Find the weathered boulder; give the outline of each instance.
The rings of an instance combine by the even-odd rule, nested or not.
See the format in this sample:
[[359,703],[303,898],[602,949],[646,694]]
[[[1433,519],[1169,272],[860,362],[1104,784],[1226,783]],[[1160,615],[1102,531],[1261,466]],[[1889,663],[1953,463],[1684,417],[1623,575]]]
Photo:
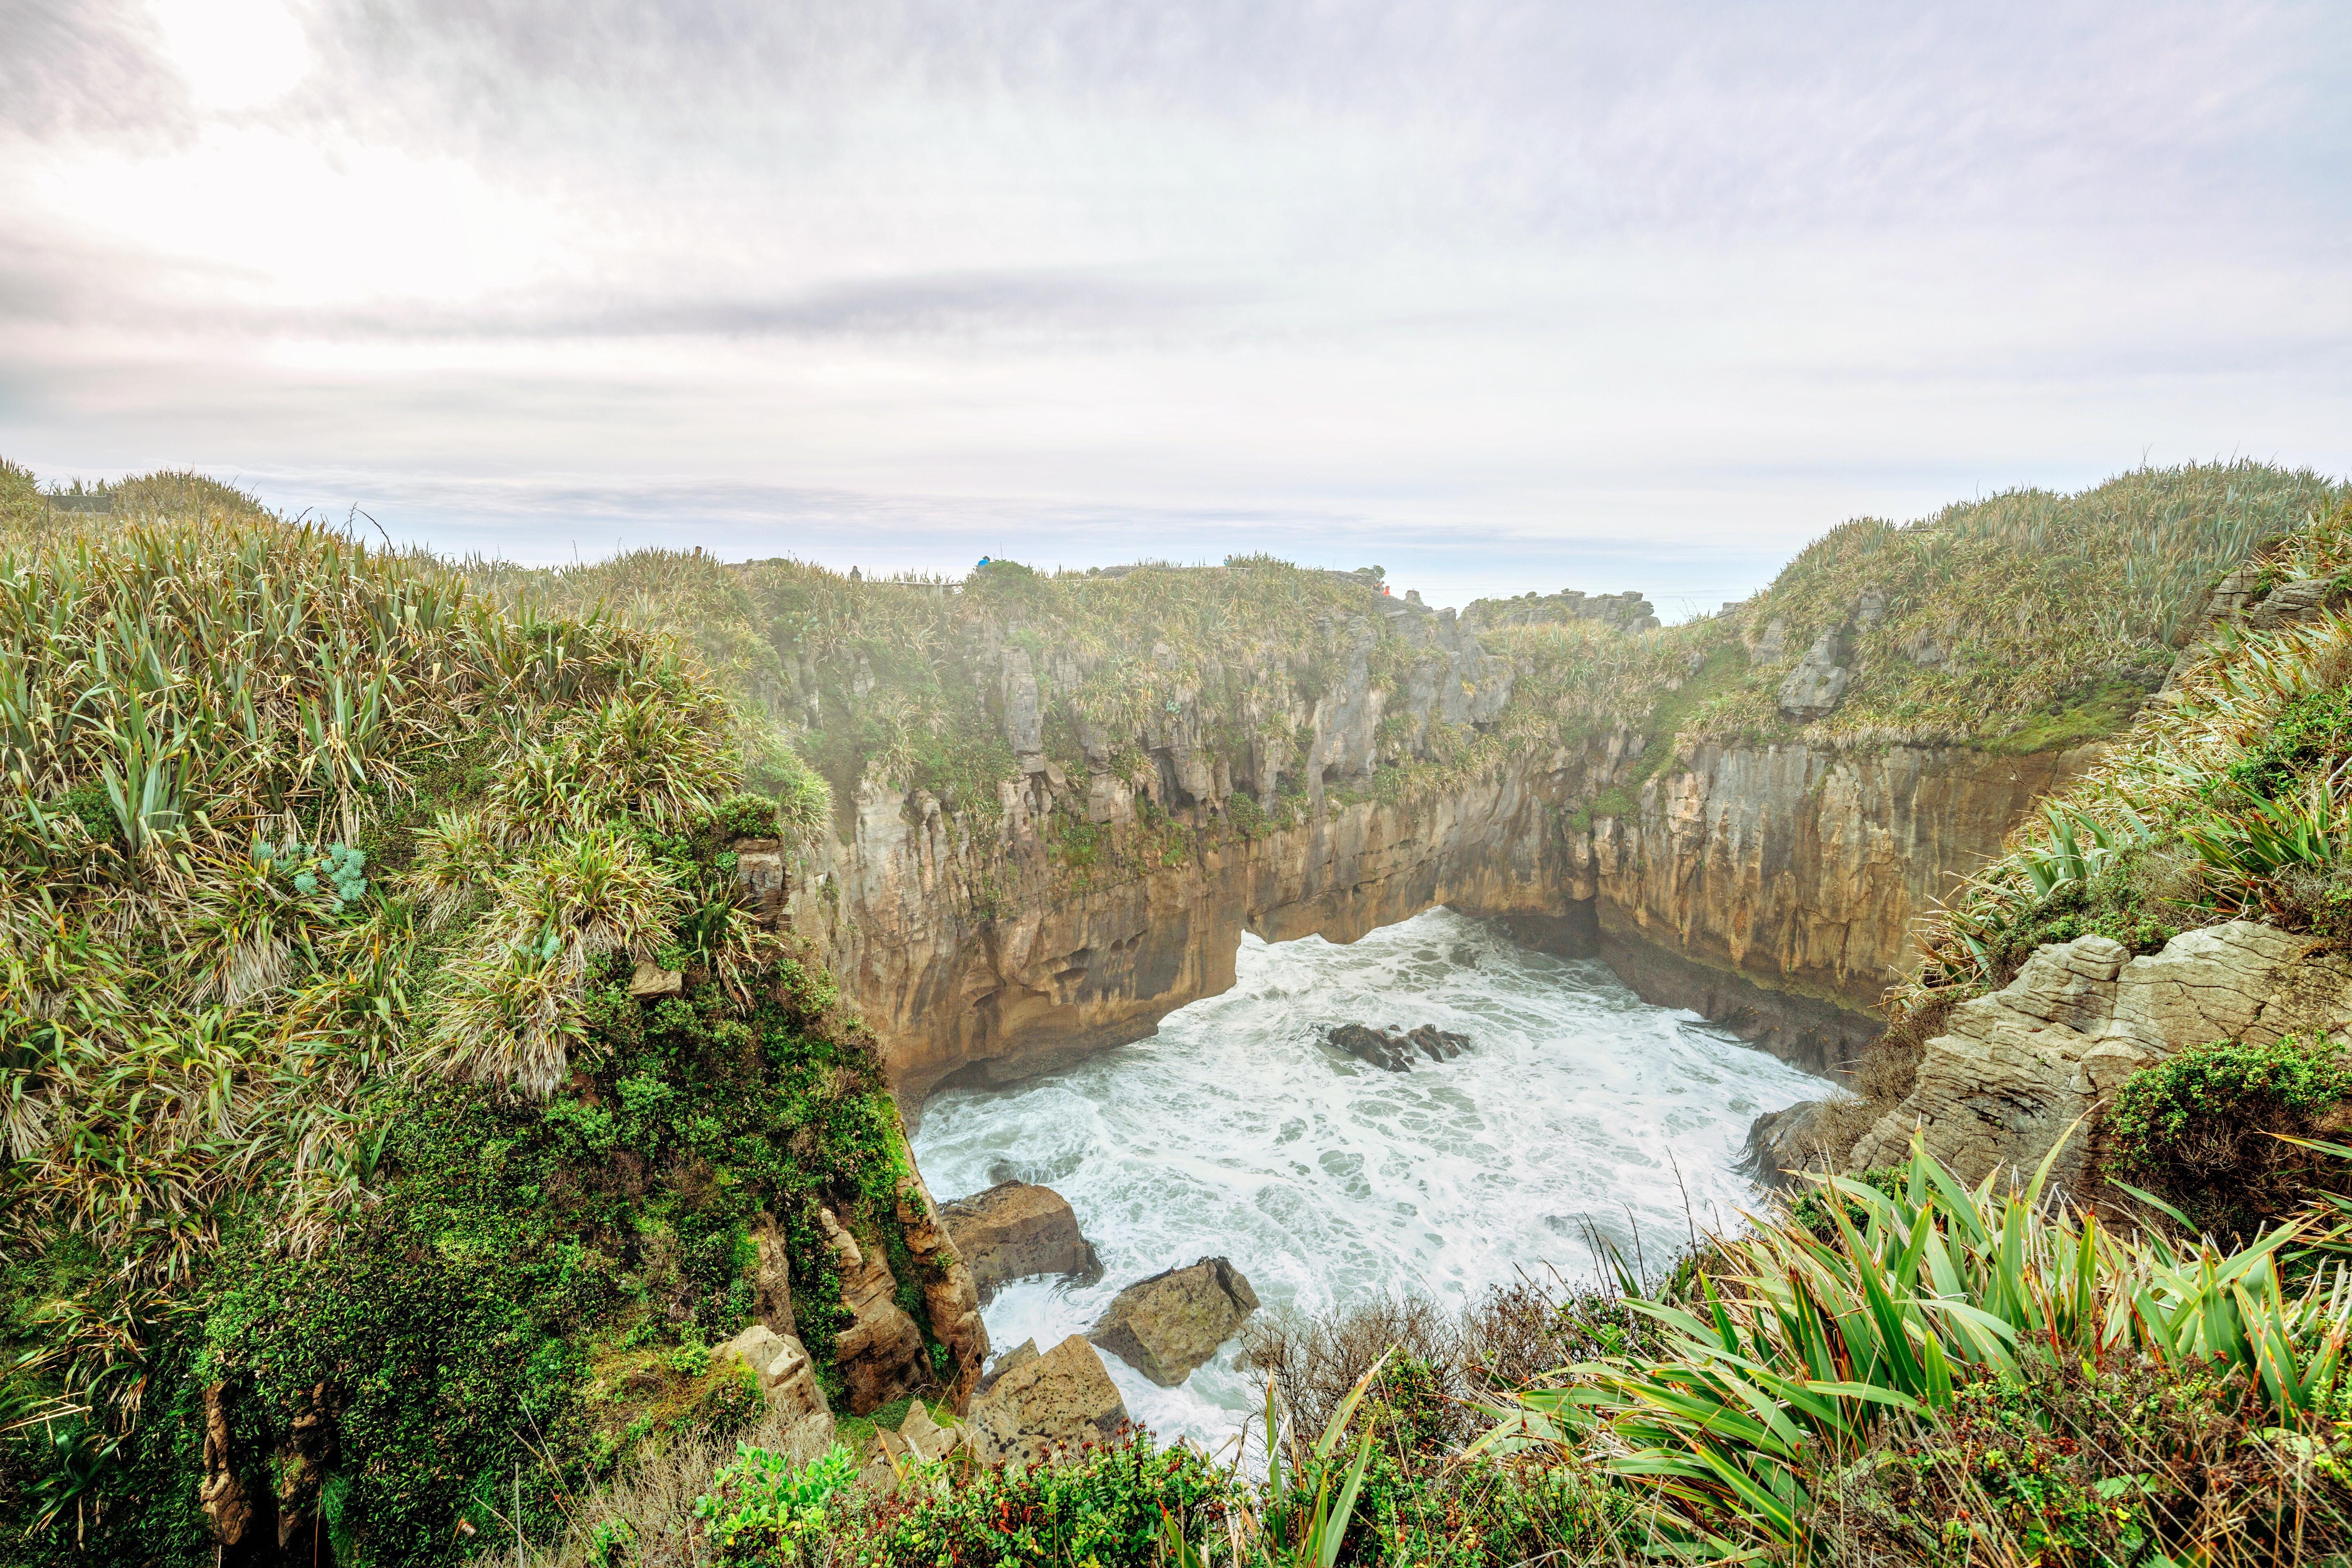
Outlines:
[[921,1279],[924,1305],[933,1333],[949,1352],[950,1365],[942,1395],[950,1407],[960,1412],[966,1407],[986,1362],[989,1345],[975,1282],[919,1173],[912,1173],[898,1184],[897,1212],[908,1247]]
[[642,1000],[650,1000],[680,994],[683,988],[682,972],[663,969],[650,961],[640,960],[635,965],[628,988],[631,996]]
[[846,1384],[850,1414],[863,1415],[909,1393],[930,1379],[920,1330],[895,1300],[898,1282],[877,1249],[863,1248],[828,1209],[817,1209],[819,1222],[835,1254],[844,1305],[856,1320],[836,1336],[835,1361]]
[[1122,1289],[1087,1336],[1162,1387],[1176,1387],[1213,1353],[1260,1304],[1246,1279],[1224,1258],[1212,1258],[1160,1274]]
[[942,1459],[970,1446],[971,1429],[961,1425],[940,1426],[919,1398],[912,1402],[898,1429],[878,1429],[866,1447],[858,1479],[865,1488],[884,1496],[896,1490],[908,1466]]
[[985,1373],[979,1385],[979,1393],[985,1394],[1000,1379],[1008,1373],[1040,1358],[1034,1339],[1031,1338],[1004,1354]]
[[1068,1275],[1088,1284],[1099,1279],[1103,1269],[1092,1246],[1084,1238],[1070,1204],[1048,1187],[1009,1180],[942,1206],[939,1212],[958,1253],[970,1271],[982,1303],[992,1299],[997,1288],[1011,1279],[1043,1275]]
[[1124,1403],[1096,1350],[1079,1336],[1072,1335],[1045,1354],[1020,1360],[1017,1351],[972,1404],[965,1424],[974,1457],[983,1463],[1014,1462],[1032,1465],[1048,1460],[1058,1451],[1111,1438],[1129,1419]]
[[1784,717],[1805,722],[1825,717],[1838,706],[1853,679],[1847,667],[1847,639],[1843,626],[1822,633],[1785,679],[1778,691],[1778,705]]
[[1971,1184],[2003,1165],[2031,1173],[2063,1138],[2067,1142],[2053,1166],[2054,1180],[2078,1194],[2086,1186],[2089,1118],[2129,1075],[2186,1047],[2230,1038],[2266,1044],[2288,1034],[2342,1034],[2352,1029],[2352,957],[2319,951],[2314,940],[2254,922],[2235,921],[2178,935],[2159,952],[2136,958],[2112,939],[2093,935],[2040,948],[2004,990],[1955,1006],[1945,1033],[1927,1042],[1913,1093],[1856,1143],[1847,1161],[1855,1169],[1905,1159],[1916,1127],[1929,1151]]
[[765,1323],[754,1322],[712,1353],[714,1362],[726,1359],[739,1360],[752,1371],[770,1408],[787,1422],[795,1446],[801,1446],[806,1428],[814,1428],[822,1440],[813,1442],[816,1447],[830,1440],[835,1420],[810,1356],[798,1336],[776,1331]]

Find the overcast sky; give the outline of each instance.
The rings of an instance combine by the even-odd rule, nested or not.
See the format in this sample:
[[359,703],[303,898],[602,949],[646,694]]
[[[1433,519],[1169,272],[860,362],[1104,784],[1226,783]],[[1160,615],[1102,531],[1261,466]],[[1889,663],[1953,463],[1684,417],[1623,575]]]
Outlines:
[[959,573],[983,552],[1050,567],[1265,550],[1322,564],[1375,563],[1442,603],[1528,588],[1645,589],[1670,616],[1752,591],[1794,546],[1850,515],[1917,516],[1949,500],[2025,483],[2074,489],[2137,464],[2249,454],[2343,474],[2352,461],[2352,5],[1575,4],[840,0],[840,4],[457,0],[0,0],[0,452],[52,479],[188,465],[240,480],[278,506],[365,509],[396,538],[541,561],[654,542]]

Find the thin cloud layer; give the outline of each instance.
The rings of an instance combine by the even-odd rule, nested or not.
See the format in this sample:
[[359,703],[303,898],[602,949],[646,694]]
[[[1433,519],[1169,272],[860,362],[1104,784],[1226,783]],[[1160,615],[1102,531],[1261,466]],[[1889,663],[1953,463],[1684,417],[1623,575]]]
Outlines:
[[2338,6],[1655,6],[1633,14],[1507,4],[948,5],[320,4],[221,0],[43,7],[0,0],[0,201],[13,216],[0,274],[0,451],[57,475],[188,463],[253,482],[281,505],[362,506],[397,536],[535,559],[688,538],[720,552],[953,571],[982,552],[1075,565],[1270,547],[1334,564],[1404,563],[1437,594],[1634,585],[1685,609],[1748,592],[1791,545],[1849,514],[1906,515],[2008,483],[2084,484],[2130,464],[2248,452],[2339,471],[2352,466],[2343,352],[2352,331],[2344,189],[2352,172],[2352,112],[2334,80],[2352,25]]

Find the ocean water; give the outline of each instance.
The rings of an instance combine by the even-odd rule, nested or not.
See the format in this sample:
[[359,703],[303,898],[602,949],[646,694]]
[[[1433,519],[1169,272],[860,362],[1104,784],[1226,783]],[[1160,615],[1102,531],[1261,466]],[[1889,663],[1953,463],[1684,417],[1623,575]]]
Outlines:
[[[1107,1268],[1097,1286],[1031,1279],[1005,1287],[984,1311],[994,1354],[1034,1337],[1042,1351],[1090,1325],[1120,1288],[1165,1268],[1223,1254],[1244,1271],[1264,1303],[1317,1310],[1381,1293],[1419,1292],[1460,1308],[1519,1272],[1595,1278],[1594,1230],[1658,1273],[1696,1229],[1731,1227],[1759,1194],[1735,1167],[1752,1118],[1831,1089],[1687,1013],[1645,1005],[1598,961],[1567,961],[1518,947],[1497,927],[1440,908],[1342,947],[1314,937],[1275,945],[1244,936],[1233,990],[1169,1015],[1155,1037],[1006,1089],[942,1091],[926,1104],[913,1145],[929,1188],[942,1203],[1010,1176],[1051,1186],[1067,1199]],[[1236,1370],[1231,1343],[1177,1390],[1160,1390],[1112,1355],[1104,1358],[1133,1415],[1160,1436],[1222,1446],[1262,1403],[1263,1386]],[[1321,1045],[1318,1026],[1348,1022],[1411,1027],[1428,1022],[1472,1039],[1463,1056],[1398,1075]]]

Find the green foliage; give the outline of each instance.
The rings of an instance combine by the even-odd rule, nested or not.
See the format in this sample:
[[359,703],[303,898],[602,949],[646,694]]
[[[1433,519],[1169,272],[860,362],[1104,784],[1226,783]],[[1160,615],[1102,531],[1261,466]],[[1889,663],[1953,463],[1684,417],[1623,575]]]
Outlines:
[[2224,1041],[2187,1048],[2125,1080],[2104,1121],[2105,1163],[2112,1175],[2157,1190],[2213,1235],[2247,1235],[2300,1205],[2325,1169],[2311,1152],[2281,1141],[2284,1137],[2309,1137],[2352,1092],[2352,1069],[2336,1042],[2287,1037],[2260,1046]]
[[2133,681],[2111,679],[2095,685],[2086,692],[2062,694],[2005,732],[1982,742],[1983,749],[2001,755],[2029,755],[2063,751],[2111,736],[2127,726],[2147,697],[2143,686]]
[[[1185,1531],[1222,1540],[1233,1484],[1197,1449],[1181,1445],[1160,1449],[1140,1434],[1087,1447],[1066,1464],[982,1470],[953,1479],[945,1464],[919,1468],[916,1481],[854,1523],[845,1523],[829,1542],[834,1562],[860,1568],[905,1568],[950,1562],[1004,1568],[1026,1564],[1139,1568],[1160,1562],[1170,1519]],[[774,1563],[778,1558],[723,1558],[717,1568]]]
[[2158,1236],[2125,1237],[2042,1198],[2048,1165],[2022,1190],[1997,1195],[1991,1177],[1971,1193],[1916,1145],[1900,1192],[1851,1179],[1834,1179],[1833,1243],[1790,1217],[1723,1243],[1725,1272],[1699,1279],[1698,1299],[1683,1307],[1636,1303],[1670,1335],[1664,1355],[1606,1359],[1573,1370],[1565,1386],[1517,1392],[1517,1413],[1481,1442],[1489,1452],[1546,1447],[1587,1457],[1631,1487],[1652,1489],[1674,1535],[1702,1554],[1730,1555],[1747,1541],[1801,1552],[1818,1528],[1823,1479],[1862,1458],[1891,1422],[1946,1420],[1969,1384],[2023,1377],[2028,1349],[2089,1363],[2144,1352],[2175,1378],[2234,1378],[2234,1401],[2264,1421],[2286,1426],[2331,1420],[2342,1349],[2352,1330],[2352,1271],[2334,1264],[2291,1287],[2280,1255],[2299,1233],[2284,1227],[2232,1256],[2179,1252]]
[[718,1472],[710,1492],[698,1499],[695,1512],[708,1525],[708,1540],[718,1563],[790,1563],[827,1526],[826,1504],[857,1477],[857,1463],[850,1448],[837,1443],[824,1455],[797,1468],[787,1458],[742,1443],[736,1460]]

